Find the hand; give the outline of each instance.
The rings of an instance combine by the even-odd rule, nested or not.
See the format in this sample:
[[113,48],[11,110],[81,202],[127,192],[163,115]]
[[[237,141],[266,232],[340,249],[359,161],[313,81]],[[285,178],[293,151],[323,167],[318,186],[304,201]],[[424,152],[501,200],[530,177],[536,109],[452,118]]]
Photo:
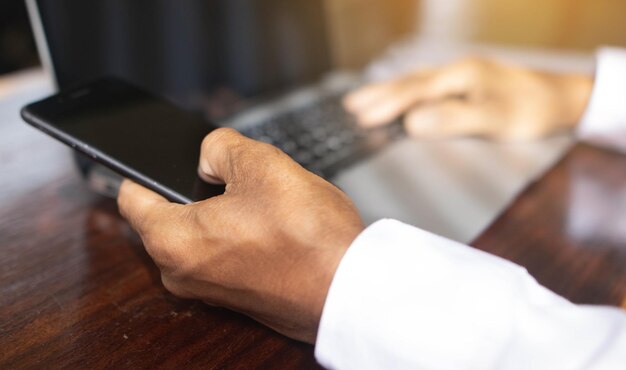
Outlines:
[[155,193],[127,180],[121,186],[118,202],[121,213],[139,233],[147,251],[161,269],[163,285],[171,292],[182,297],[204,300],[207,304],[222,306],[243,313],[287,336],[314,343],[328,289],[340,260],[350,244],[363,229],[362,222],[349,198],[333,185],[304,169],[275,147],[246,138],[231,129],[218,129],[206,137],[202,145],[199,173],[207,182],[227,184],[225,194],[190,205],[173,204]]
[[521,67],[483,59],[469,58],[441,68],[419,71],[396,80],[367,86],[348,95],[344,102],[347,110],[355,114],[362,126],[374,126],[386,124],[406,113],[405,126],[410,135],[421,138],[443,138],[467,135],[481,136],[497,140],[524,140],[542,137],[575,126],[582,116],[591,92],[593,81],[588,75],[564,75],[535,71]]

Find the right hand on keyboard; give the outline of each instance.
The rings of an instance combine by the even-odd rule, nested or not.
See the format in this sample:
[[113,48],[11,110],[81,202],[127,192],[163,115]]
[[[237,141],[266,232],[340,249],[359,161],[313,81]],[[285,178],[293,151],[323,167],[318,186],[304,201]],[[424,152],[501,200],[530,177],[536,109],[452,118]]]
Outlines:
[[444,67],[418,71],[396,80],[367,86],[348,95],[344,102],[347,110],[355,114],[362,125],[369,127],[383,125],[406,113],[405,126],[410,135],[421,138],[443,138],[467,135],[476,135],[498,140],[521,140],[542,137],[563,129],[571,128],[580,120],[591,92],[592,80],[589,76],[572,74],[568,75],[534,71],[527,68],[505,64],[483,59],[468,58]]

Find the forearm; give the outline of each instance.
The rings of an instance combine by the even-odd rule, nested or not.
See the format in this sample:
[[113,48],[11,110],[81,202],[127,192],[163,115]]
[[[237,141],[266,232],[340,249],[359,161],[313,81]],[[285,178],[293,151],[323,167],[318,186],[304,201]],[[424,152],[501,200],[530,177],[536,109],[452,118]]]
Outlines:
[[580,122],[583,117],[589,103],[594,82],[592,76],[583,74],[567,74],[565,75],[559,75],[555,77],[554,84],[560,93],[560,108],[561,112],[559,115],[562,119],[561,123],[563,127],[568,129],[575,128]]

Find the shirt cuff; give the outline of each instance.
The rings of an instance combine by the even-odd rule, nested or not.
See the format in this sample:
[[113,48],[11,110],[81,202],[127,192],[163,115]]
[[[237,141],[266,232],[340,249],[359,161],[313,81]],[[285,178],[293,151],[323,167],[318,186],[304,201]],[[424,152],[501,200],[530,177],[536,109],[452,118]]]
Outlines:
[[[341,261],[329,290],[319,327],[315,353],[320,364],[331,369],[429,368],[441,366],[452,368],[463,368],[469,363],[485,368],[496,359],[491,357],[503,343],[509,332],[515,292],[519,286],[510,280],[528,279],[526,271],[513,263],[394,220],[381,220],[368,227],[352,244]],[[482,302],[483,297],[498,298]],[[452,347],[455,352],[453,357],[449,352]]]
[[335,369],[403,369],[412,368],[435,369],[529,369],[620,368],[626,358],[626,314],[615,308],[576,306],[539,285],[523,268],[503,259],[394,220],[382,220],[372,225],[357,237],[340,263],[330,287],[320,322],[315,352],[317,360],[325,367]]
[[578,134],[581,140],[594,144],[618,150],[626,153],[626,50],[615,48],[603,48],[598,51],[595,83],[589,104],[578,129]]

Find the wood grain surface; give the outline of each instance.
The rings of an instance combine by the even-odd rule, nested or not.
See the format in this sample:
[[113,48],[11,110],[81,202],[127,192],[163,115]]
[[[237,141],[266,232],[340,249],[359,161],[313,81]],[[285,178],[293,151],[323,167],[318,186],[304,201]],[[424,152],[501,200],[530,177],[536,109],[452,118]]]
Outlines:
[[559,163],[540,179],[528,187],[515,201],[473,244],[481,249],[513,261],[525,267],[541,283],[557,293],[577,303],[604,304],[626,307],[626,156],[579,143]]
[[312,346],[290,340],[239,314],[192,301],[175,298],[162,287],[158,270],[144,250],[138,237],[119,216],[115,202],[92,194],[86,187],[74,168],[69,150],[26,125],[3,121],[0,127],[0,369],[98,369],[159,368],[252,369],[257,368],[312,369],[319,368],[314,359]]
[[[160,282],[159,273],[134,233],[119,216],[114,202],[95,195],[88,191],[73,167],[70,151],[26,126],[13,126],[0,123],[0,369],[55,368],[59,369],[110,368],[169,368],[242,369],[265,368],[296,369],[316,368],[312,346],[290,340],[239,314],[176,298],[166,292]],[[476,242],[476,246],[524,265],[545,285],[576,302],[622,304],[626,291],[626,162],[622,156],[585,146],[578,146],[544,178],[531,186]]]

